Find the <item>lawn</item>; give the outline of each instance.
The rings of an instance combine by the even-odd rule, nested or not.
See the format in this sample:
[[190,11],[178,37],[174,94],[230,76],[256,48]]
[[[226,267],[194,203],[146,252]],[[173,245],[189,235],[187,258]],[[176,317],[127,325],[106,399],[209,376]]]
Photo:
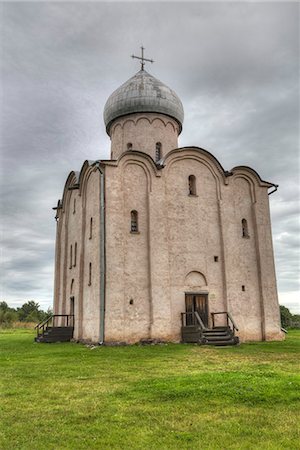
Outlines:
[[76,343],[38,344],[33,342],[33,331],[16,329],[0,331],[0,449],[54,449],[287,449],[300,449],[300,384],[299,369],[300,331],[290,331],[285,341],[245,344],[238,347],[217,348],[178,344],[117,347],[90,347]]

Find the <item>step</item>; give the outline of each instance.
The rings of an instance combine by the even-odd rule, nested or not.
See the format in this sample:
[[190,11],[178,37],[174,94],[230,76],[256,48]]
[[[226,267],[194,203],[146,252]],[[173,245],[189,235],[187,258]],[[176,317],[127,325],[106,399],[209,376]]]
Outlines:
[[74,329],[73,327],[48,327],[46,331],[38,336],[35,340],[37,342],[48,342],[46,343],[55,342],[66,342],[70,341],[73,337],[73,333]]
[[229,328],[225,328],[219,329],[213,328],[215,329],[209,329],[205,330],[205,333],[224,333],[231,332],[233,331]]
[[204,336],[208,342],[213,342],[224,341],[228,341],[233,339],[234,338],[230,335],[226,335],[226,336],[219,337],[215,336],[211,337]]
[[42,336],[40,337],[35,339],[36,342],[52,343],[57,342],[69,342],[72,337],[60,336]]
[[230,327],[226,326],[216,326],[210,329],[212,331],[221,331],[230,330]]
[[228,334],[232,334],[232,332],[230,331],[204,331],[203,334],[205,334],[207,336],[226,336]]
[[239,340],[238,337],[235,337],[229,340],[210,341],[208,341],[205,345],[223,346],[235,345],[239,344]]

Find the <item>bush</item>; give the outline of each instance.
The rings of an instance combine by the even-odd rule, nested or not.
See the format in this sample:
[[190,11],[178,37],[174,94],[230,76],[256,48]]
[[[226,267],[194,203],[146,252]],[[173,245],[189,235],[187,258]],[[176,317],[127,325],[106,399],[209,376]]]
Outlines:
[[9,327],[13,324],[12,323],[18,320],[18,316],[17,312],[9,308],[7,309],[0,309],[0,326],[5,327]]
[[284,328],[300,328],[300,315],[293,315],[289,310],[289,309],[282,305],[280,305],[281,325]]

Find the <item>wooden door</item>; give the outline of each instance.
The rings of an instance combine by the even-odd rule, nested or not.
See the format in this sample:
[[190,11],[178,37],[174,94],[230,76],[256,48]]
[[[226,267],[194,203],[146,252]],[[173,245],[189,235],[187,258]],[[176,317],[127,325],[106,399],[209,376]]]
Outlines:
[[186,325],[195,325],[195,319],[193,313],[197,311],[201,319],[206,327],[208,327],[208,298],[207,294],[186,294],[185,300],[186,304],[186,312],[189,313],[186,317]]

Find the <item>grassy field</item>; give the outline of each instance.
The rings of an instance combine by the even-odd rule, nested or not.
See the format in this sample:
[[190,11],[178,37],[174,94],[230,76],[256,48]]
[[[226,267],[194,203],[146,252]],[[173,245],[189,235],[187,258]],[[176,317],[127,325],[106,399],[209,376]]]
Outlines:
[[0,449],[13,449],[182,449],[300,449],[299,423],[300,397],[299,363],[300,331],[291,331],[284,342],[244,344],[234,348],[216,348],[174,344],[150,346],[104,347],[89,347],[75,343],[53,344],[37,344],[33,342],[33,332],[29,330],[3,330],[0,334],[0,386],[1,390],[0,421]]

